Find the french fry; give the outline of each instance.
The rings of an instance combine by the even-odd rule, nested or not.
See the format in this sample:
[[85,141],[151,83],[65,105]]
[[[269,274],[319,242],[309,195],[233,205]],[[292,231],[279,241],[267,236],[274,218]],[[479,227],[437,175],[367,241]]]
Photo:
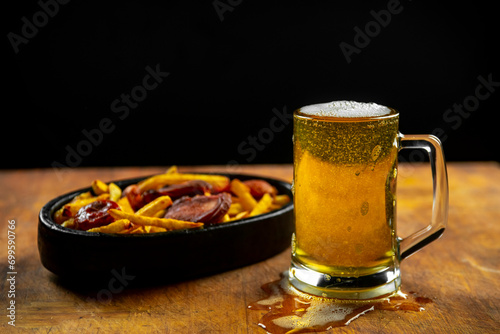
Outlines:
[[61,226],[69,228],[74,228],[75,226],[74,222],[74,218],[69,218],[68,220],[64,221],[61,225]]
[[145,229],[145,227],[143,226],[138,226],[138,227],[131,229],[133,230],[128,231],[129,234],[141,234],[148,233]]
[[173,165],[167,169],[165,173],[166,174],[174,174],[178,173],[178,170],[176,165]]
[[234,216],[239,213],[243,211],[243,207],[242,207],[241,203],[231,203],[230,207],[228,212],[229,216]]
[[117,202],[121,197],[122,193],[120,186],[119,188],[115,183],[109,183],[108,187],[110,196],[110,200]]
[[109,192],[108,185],[102,181],[98,179],[94,180],[91,185],[92,189],[95,195],[100,195]]
[[160,210],[153,215],[152,217],[163,218],[165,215],[167,210],[165,209],[161,210]]
[[123,211],[130,213],[134,213],[134,211],[130,204],[130,203],[127,197],[121,197],[117,202],[117,203]]
[[279,209],[291,201],[290,197],[288,195],[284,194],[283,195],[279,195],[275,196],[273,202],[269,208],[270,210],[268,211],[271,211]]
[[89,190],[88,192],[82,193],[74,197],[71,201],[72,202],[76,202],[83,199],[87,199],[93,197],[92,193]]
[[121,220],[116,220],[116,221],[107,225],[102,226],[94,228],[87,230],[88,232],[92,232],[113,233],[119,233],[126,230],[130,227],[131,223],[129,220],[125,219],[119,219]]
[[205,224],[201,223],[184,221],[173,219],[165,218],[161,218],[141,216],[140,215],[127,213],[120,210],[110,209],[109,212],[112,217],[116,219],[128,219],[133,223],[139,225],[146,226],[148,225],[166,228],[166,229],[170,230],[185,229],[203,226]]
[[229,178],[225,176],[221,175],[197,174],[171,173],[167,173],[153,176],[142,181],[138,183],[139,190],[141,193],[148,190],[152,189],[156,189],[165,185],[169,184],[175,184],[182,183],[187,181],[196,180],[201,180],[211,184],[214,188],[219,189],[224,189],[229,183]]
[[281,208],[282,206],[283,205],[278,205],[273,203],[273,204],[270,205],[269,210],[269,211],[273,211]]
[[63,210],[62,215],[68,217],[74,217],[79,210],[81,208],[97,200],[102,200],[109,199],[109,194],[105,193],[95,197],[86,198],[73,202],[68,203],[63,206]]
[[116,233],[121,234],[131,234],[131,232],[135,230],[139,227],[141,226],[135,225],[132,223],[130,223],[129,227],[119,232]]
[[[145,229],[147,229],[147,232],[148,233],[166,232],[169,231],[166,228],[154,226],[145,226]],[[146,228],[150,228],[148,229]]]
[[135,213],[138,215],[150,217],[153,217],[158,211],[163,210],[170,206],[172,203],[171,197],[167,196],[160,196],[154,200],[144,206]]
[[276,195],[274,198],[273,204],[281,206],[287,204],[291,200],[289,196],[285,194],[281,195]]
[[249,213],[247,212],[249,211],[243,211],[239,213],[235,216],[230,219],[230,221],[232,221],[242,219],[247,217]]
[[240,203],[245,211],[252,211],[255,206],[257,205],[257,201],[254,199],[250,193],[249,187],[244,184],[239,180],[237,179],[233,179],[230,184],[230,188],[233,193],[237,195],[240,200]]
[[250,213],[249,216],[254,216],[268,212],[273,202],[273,198],[272,197],[269,193],[265,193]]

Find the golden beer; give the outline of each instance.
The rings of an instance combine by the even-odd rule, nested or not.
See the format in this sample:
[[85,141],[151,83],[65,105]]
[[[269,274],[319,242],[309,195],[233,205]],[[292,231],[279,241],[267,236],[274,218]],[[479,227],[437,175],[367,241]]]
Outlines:
[[[400,262],[441,236],[447,224],[448,204],[448,187],[446,166],[441,143],[434,135],[403,135],[398,132],[399,115],[397,111],[377,104],[346,101],[335,101],[330,103],[307,106],[294,112],[294,178],[293,185],[294,197],[295,231],[292,240],[292,261],[287,275],[292,286],[307,293],[327,297],[346,299],[370,299],[389,295],[397,291],[401,285]],[[433,181],[433,204],[431,221],[428,226],[403,238],[398,237],[396,231],[396,200],[397,154],[400,149],[422,149],[428,152]]]
[[361,113],[361,117],[329,114],[319,112],[304,113],[299,109],[294,114],[294,183],[295,233],[292,243],[292,261],[298,265],[333,278],[356,277],[371,275],[389,268],[397,269],[397,243],[395,230],[396,180],[397,173],[398,129],[399,115],[395,110],[387,108],[383,115],[366,113]]

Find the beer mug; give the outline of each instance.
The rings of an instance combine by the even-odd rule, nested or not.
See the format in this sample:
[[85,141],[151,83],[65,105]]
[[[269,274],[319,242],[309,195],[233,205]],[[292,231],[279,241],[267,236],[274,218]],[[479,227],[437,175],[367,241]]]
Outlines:
[[[368,299],[391,295],[401,286],[400,265],[401,261],[441,236],[446,226],[448,206],[448,188],[447,173],[441,143],[437,137],[430,135],[402,135],[398,130],[399,114],[396,110],[373,103],[363,103],[348,101],[337,101],[303,107],[294,112],[294,174],[293,178],[295,229],[292,239],[292,259],[289,271],[289,281],[297,289],[317,296],[345,299]],[[432,171],[433,185],[433,204],[431,221],[428,226],[404,238],[398,237],[396,219],[396,184],[398,172],[398,151],[407,148],[422,149],[428,152]]]

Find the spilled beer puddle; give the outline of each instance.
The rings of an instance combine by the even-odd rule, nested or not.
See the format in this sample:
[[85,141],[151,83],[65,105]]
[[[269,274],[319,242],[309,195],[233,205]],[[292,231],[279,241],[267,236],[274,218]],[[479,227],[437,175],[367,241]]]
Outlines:
[[346,326],[362,315],[375,310],[400,311],[412,311],[419,312],[424,310],[423,305],[433,301],[429,298],[417,296],[413,293],[404,294],[400,291],[389,297],[379,299],[359,301],[334,299],[309,295],[294,288],[288,281],[288,276],[286,272],[281,275],[281,279],[261,286],[268,296],[252,303],[247,307],[252,310],[267,310],[268,312],[262,316],[258,325],[271,334],[321,332],[337,327]]

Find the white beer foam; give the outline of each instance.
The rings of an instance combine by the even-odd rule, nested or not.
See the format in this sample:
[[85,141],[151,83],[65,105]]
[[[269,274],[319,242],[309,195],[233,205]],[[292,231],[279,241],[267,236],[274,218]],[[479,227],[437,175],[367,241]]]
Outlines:
[[374,103],[366,103],[351,101],[331,101],[333,102],[310,105],[300,108],[300,112],[306,114],[314,116],[347,118],[356,117],[370,117],[387,115],[391,113],[391,109],[387,107]]

